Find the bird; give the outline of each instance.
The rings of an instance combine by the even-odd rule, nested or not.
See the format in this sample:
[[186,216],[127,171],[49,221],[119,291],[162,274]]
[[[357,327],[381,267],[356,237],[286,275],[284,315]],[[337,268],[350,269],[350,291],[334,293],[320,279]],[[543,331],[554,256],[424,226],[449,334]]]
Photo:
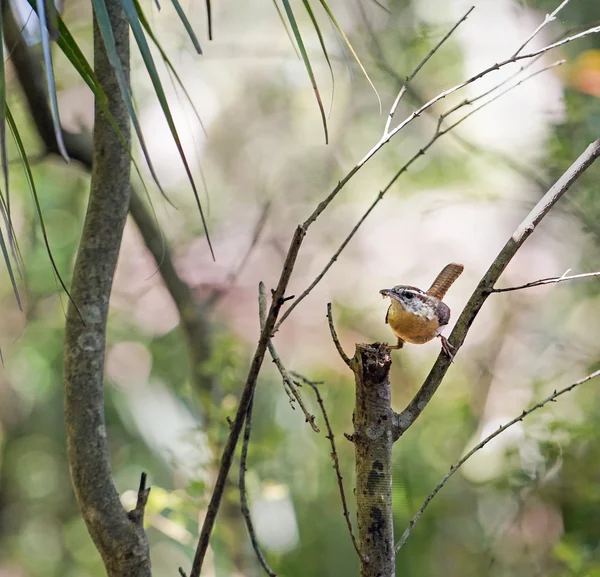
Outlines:
[[385,321],[389,325],[397,339],[397,345],[388,347],[392,349],[401,349],[405,342],[416,344],[423,344],[430,341],[436,337],[440,338],[443,350],[453,362],[453,347],[441,333],[450,321],[450,308],[442,300],[450,287],[463,271],[464,265],[456,263],[450,263],[444,267],[426,292],[416,287],[407,285],[397,285],[390,289],[383,289],[379,291],[384,298],[389,297],[391,302],[386,314]]

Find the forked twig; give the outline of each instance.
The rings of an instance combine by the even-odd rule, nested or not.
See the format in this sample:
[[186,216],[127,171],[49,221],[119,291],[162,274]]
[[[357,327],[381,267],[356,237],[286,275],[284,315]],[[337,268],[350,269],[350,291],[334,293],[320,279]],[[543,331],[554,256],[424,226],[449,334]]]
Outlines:
[[298,373],[292,373],[299,379],[312,388],[315,394],[325,422],[328,433],[327,438],[330,442],[332,451],[331,456],[336,474],[344,516],[353,545],[358,556],[362,559],[357,540],[354,533],[347,504],[343,483],[343,477],[341,473],[338,455],[335,444],[334,436],[321,394],[318,388],[318,383],[310,380]]
[[499,428],[474,447],[456,463],[451,467],[449,471],[426,499],[409,524],[403,535],[395,547],[396,554],[406,542],[416,524],[429,504],[450,478],[466,461],[492,440],[513,425],[522,420],[538,409],[553,401],[560,396],[570,391],[580,385],[599,376],[600,376],[600,369],[560,390],[556,391],[551,395],[523,412],[518,416]]
[[567,5],[570,0],[564,0],[551,14],[547,14],[544,20],[534,31],[527,39],[517,50],[513,55],[515,58],[536,35],[548,24],[555,20],[558,13]]
[[475,8],[473,5],[465,14],[448,32],[426,56],[406,79],[404,84],[400,90],[389,112],[383,134],[384,138],[389,133],[389,129],[399,103],[407,89],[407,85],[413,80],[416,75],[434,54],[439,50],[446,40],[450,37],[460,24],[466,20],[470,14]]
[[[268,349],[273,361],[280,373],[283,381],[284,387],[288,396],[292,395],[297,402],[305,416],[306,421],[310,424],[314,432],[319,433],[320,430],[315,421],[315,416],[310,413],[307,408],[302,397],[289,373],[283,364],[271,340],[268,341]],[[266,291],[264,283],[259,283],[259,311],[261,326],[263,326],[266,318]]]
[[347,366],[351,368],[351,360],[344,351],[342,346],[337,335],[333,320],[331,303],[327,303],[327,315],[331,336],[335,346],[340,356]]

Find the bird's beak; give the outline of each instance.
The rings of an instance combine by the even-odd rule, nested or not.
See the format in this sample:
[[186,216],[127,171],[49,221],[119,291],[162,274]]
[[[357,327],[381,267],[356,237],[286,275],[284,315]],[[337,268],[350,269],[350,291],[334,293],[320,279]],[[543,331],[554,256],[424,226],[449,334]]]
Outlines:
[[384,297],[393,297],[395,296],[391,289],[383,289],[379,291],[383,298]]

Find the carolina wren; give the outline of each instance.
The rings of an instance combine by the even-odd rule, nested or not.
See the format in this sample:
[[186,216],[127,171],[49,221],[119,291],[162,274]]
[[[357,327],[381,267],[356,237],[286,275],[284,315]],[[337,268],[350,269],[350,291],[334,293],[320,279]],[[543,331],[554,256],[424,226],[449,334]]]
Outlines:
[[384,289],[379,292],[384,297],[390,297],[391,303],[386,314],[385,321],[391,328],[398,340],[398,345],[389,348],[401,349],[404,343],[424,344],[437,336],[441,339],[443,351],[453,360],[452,347],[441,333],[450,320],[450,309],[442,300],[449,288],[465,269],[462,264],[450,263],[440,272],[427,292],[412,286],[402,285],[395,286],[391,289]]

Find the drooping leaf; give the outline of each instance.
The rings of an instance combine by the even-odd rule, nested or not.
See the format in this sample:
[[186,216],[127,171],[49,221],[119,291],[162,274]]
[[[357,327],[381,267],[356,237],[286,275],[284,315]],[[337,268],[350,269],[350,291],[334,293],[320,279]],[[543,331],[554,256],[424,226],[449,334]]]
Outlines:
[[152,41],[158,50],[165,64],[170,72],[176,80],[178,85],[182,90],[192,109],[203,131],[206,133],[203,122],[194,104],[192,99],[180,77],[168,56],[162,47],[151,27],[146,17],[138,0],[134,0],[135,5],[140,21],[147,35]]
[[8,106],[6,109],[6,116],[8,124],[17,147],[26,178],[29,186],[40,223],[42,234],[48,255],[53,269],[58,279],[60,284],[80,316],[81,314],[76,304],[70,294],[65,283],[62,278],[59,271],[51,249],[43,217],[42,211],[36,189],[35,183],[28,158],[21,138],[12,115]]
[[271,0],[277,12],[279,18],[283,26],[296,54],[299,60],[301,56],[295,43],[291,33],[285,20],[278,3],[278,0]]
[[318,38],[325,58],[329,68],[332,82],[332,93],[331,97],[329,110],[328,117],[330,116],[333,104],[334,96],[335,82],[333,70],[327,50],[321,31],[308,0],[303,0],[304,5],[311,20]]
[[[200,214],[208,245],[213,259],[215,258],[204,213],[196,186],[171,113],[163,87],[139,19],[133,0],[120,0],[129,22],[157,96],[164,115],[177,148],[193,191]],[[100,0],[92,0],[96,3]]]
[[321,4],[345,43],[357,63],[363,74],[371,86],[377,97],[379,104],[380,113],[381,113],[382,107],[381,99],[375,86],[364,67],[346,35],[325,0],[319,0]]
[[132,151],[108,107],[108,99],[103,88],[97,79],[95,73],[75,40],[59,15],[58,18],[58,25],[59,35],[58,44],[65,55],[94,94],[95,101],[101,108],[121,142],[122,146],[127,150],[133,165],[147,196],[151,206],[152,204],[146,184],[145,180],[142,175],[141,171]]
[[69,157],[66,151],[63,140],[56,91],[50,45],[50,38],[48,30],[48,20],[46,12],[46,3],[42,0],[36,0],[37,12],[39,22],[42,50],[46,74],[46,78],[51,107],[54,130],[58,149],[65,162],[69,162]]
[[[22,304],[15,277],[8,249],[5,241],[3,232],[0,227],[0,250],[2,254],[17,303],[20,310],[23,310]],[[0,209],[7,231],[7,235],[10,237],[13,233],[12,225],[8,216],[4,198],[3,199],[0,194]],[[4,110],[6,118],[9,112],[8,107],[5,102]]]
[[312,85],[321,115],[325,136],[325,142],[328,143],[328,132],[326,116],[320,94],[309,58],[305,48],[303,40],[289,0],[282,0],[282,2],[292,29],[293,34],[295,38]]
[[178,0],[172,0],[173,5],[193,44],[195,49],[198,54],[203,54],[198,40]]
[[130,91],[124,76],[120,61],[117,54],[114,37],[104,0],[92,0],[97,22],[107,53],[110,62],[115,70],[121,93],[140,144],[141,149],[152,177],[163,197],[170,202],[161,185],[152,163],[150,157],[132,99]]

